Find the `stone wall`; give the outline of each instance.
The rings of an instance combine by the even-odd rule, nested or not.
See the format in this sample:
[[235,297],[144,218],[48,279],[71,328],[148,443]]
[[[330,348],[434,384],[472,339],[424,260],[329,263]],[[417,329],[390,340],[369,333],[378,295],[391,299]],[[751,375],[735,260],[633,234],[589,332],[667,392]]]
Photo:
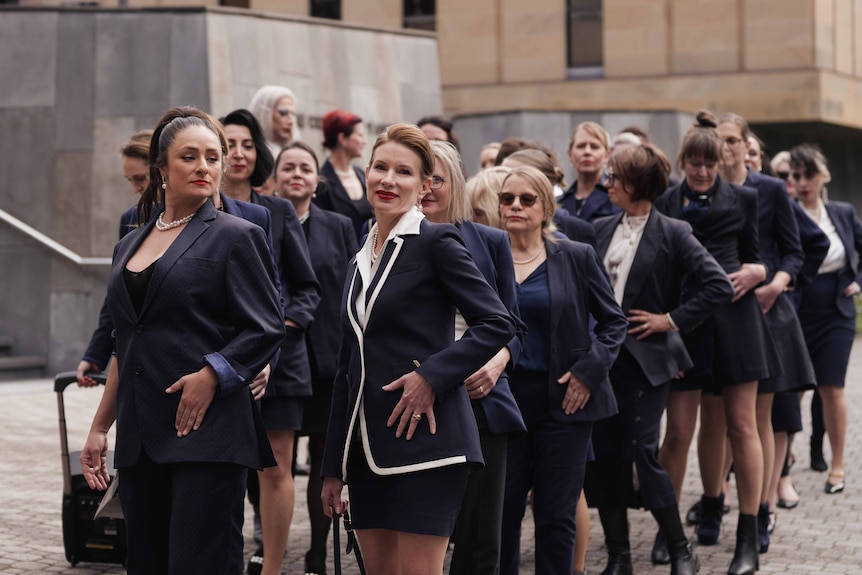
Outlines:
[[[211,8],[142,9],[0,8],[0,79],[0,207],[81,256],[110,257],[117,235],[119,214],[136,201],[121,174],[119,148],[133,132],[153,126],[164,110],[177,105],[194,105],[218,115],[247,105],[255,90],[262,84],[286,84],[297,93],[305,140],[320,150],[319,117],[332,108],[345,108],[360,114],[373,129],[391,122],[442,111],[436,42],[431,35],[377,30],[320,20],[263,15],[243,10]],[[74,368],[93,330],[104,294],[107,268],[77,266],[0,222],[0,333],[16,337],[15,353],[47,357],[47,374]]]

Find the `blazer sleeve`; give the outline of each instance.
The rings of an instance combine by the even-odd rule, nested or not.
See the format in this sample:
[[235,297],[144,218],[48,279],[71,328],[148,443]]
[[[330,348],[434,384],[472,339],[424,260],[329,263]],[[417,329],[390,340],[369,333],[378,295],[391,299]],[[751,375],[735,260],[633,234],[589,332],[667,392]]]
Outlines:
[[791,207],[797,222],[801,244],[804,252],[804,260],[796,280],[795,287],[798,291],[807,285],[816,277],[818,269],[827,255],[830,244],[828,237],[810,217],[806,214],[801,206],[795,202],[791,202]]
[[306,239],[293,206],[290,202],[285,201],[284,218],[284,233],[282,239],[282,247],[281,256],[283,260],[283,269],[285,280],[283,287],[285,297],[284,318],[292,320],[301,326],[306,331],[313,321],[314,313],[320,301],[320,286],[311,265]]
[[[846,208],[847,212],[847,220],[853,235],[854,247],[856,254],[862,256],[862,225],[852,205],[848,203]],[[862,267],[857,263],[857,267],[855,281],[862,287]],[[850,258],[851,262],[857,260],[851,253]]]
[[739,194],[740,204],[744,221],[743,227],[740,233],[739,242],[739,252],[741,263],[755,263],[762,264],[759,245],[759,223],[757,197],[757,191],[751,188],[735,187]]
[[113,336],[112,338],[113,326],[113,321],[107,306],[107,295],[101,307],[98,326],[92,335],[86,350],[83,355],[82,359],[100,367],[103,371],[106,369],[114,349]]
[[673,242],[676,254],[676,259],[686,276],[694,278],[698,284],[698,289],[695,294],[670,312],[671,318],[682,332],[689,332],[699,325],[718,307],[729,303],[734,295],[733,286],[723,269],[706,249],[694,236],[687,222],[677,222],[684,225],[674,226]]
[[[229,364],[243,381],[250,381],[258,374],[277,351],[284,337],[284,328],[279,300],[275,287],[274,273],[270,262],[271,258],[263,231],[258,226],[249,233],[238,233],[229,252],[225,272],[226,294],[234,328],[234,335],[224,347],[217,351]],[[221,394],[232,393],[235,389],[220,388]]]
[[[580,266],[576,264],[567,272],[582,276],[587,283],[589,310],[590,314],[595,320],[594,335],[588,352],[578,358],[569,370],[589,387],[594,392],[606,381],[609,371],[617,357],[620,348],[627,335],[628,321],[616,300],[606,272],[595,251],[591,246],[584,246],[589,249]],[[574,258],[568,261],[573,263],[578,261]]]
[[[434,231],[437,236],[429,250],[433,261],[435,277],[464,318],[469,327],[461,339],[428,357],[417,370],[434,388],[438,401],[443,399],[448,392],[463,384],[464,379],[490,360],[515,334],[515,324],[498,296],[475,265],[456,228],[447,224]],[[475,366],[466,372],[465,366]]]
[[775,184],[775,209],[773,226],[779,254],[779,263],[776,270],[771,271],[783,271],[791,276],[791,285],[795,285],[799,271],[802,267],[805,256],[800,239],[798,225],[791,206],[791,201],[786,192],[786,188],[783,181]]
[[527,329],[520,317],[513,260],[506,236],[500,236],[500,241],[495,250],[495,266],[497,273],[496,284],[498,296],[507,309],[516,326],[516,333],[506,346],[510,353],[509,369],[514,368],[520,355]]

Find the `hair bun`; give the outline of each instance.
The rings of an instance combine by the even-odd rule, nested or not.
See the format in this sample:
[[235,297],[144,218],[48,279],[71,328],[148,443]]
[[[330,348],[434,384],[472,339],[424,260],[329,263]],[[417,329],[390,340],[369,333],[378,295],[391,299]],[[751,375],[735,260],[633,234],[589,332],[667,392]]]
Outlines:
[[717,120],[715,116],[710,112],[706,110],[700,110],[696,116],[696,122],[695,126],[703,128],[717,128]]

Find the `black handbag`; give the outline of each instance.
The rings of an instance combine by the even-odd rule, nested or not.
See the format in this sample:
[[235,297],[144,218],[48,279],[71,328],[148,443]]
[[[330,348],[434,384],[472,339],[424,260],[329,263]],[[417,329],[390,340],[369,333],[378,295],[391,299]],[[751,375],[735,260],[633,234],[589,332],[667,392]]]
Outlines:
[[[347,534],[347,544],[345,548],[345,556],[353,552],[356,558],[361,575],[366,575],[363,559],[352,528],[349,512],[345,509],[343,513],[343,519],[345,530]],[[333,523],[332,527],[334,552],[333,551],[334,571],[334,575],[341,575],[341,556],[339,515],[333,513]]]

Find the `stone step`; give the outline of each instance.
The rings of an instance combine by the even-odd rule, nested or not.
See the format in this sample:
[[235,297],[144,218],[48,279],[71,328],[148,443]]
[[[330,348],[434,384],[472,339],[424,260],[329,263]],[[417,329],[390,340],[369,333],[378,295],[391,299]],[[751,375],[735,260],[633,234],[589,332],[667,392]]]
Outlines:
[[46,362],[44,358],[36,356],[10,356],[6,357],[0,357],[0,381],[12,381],[24,379],[29,379],[40,378],[44,376],[44,369]]

